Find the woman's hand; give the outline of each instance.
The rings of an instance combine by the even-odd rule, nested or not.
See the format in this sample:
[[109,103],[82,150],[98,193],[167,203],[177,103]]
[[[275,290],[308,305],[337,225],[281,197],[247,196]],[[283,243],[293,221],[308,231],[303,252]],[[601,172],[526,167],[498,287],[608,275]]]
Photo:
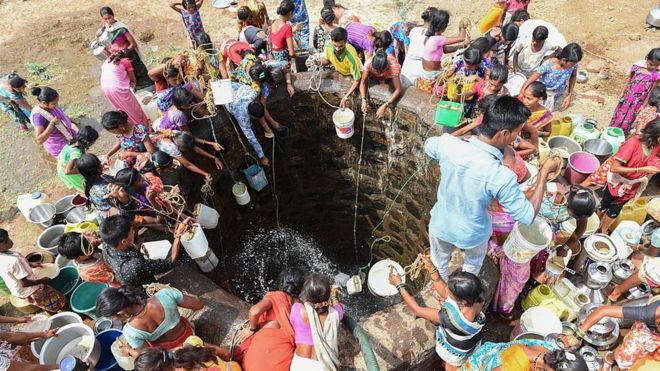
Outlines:
[[639,168],[639,170],[645,172],[649,174],[655,174],[660,173],[660,169],[657,168],[653,166],[647,166]]
[[396,286],[402,283],[402,281],[401,277],[398,273],[393,266],[390,266],[390,270],[388,279],[390,284],[393,284],[391,285]]
[[50,338],[58,335],[56,335],[56,334],[59,329],[59,327],[57,327],[43,332],[42,338]]
[[119,199],[128,197],[128,195],[122,186],[115,184],[109,184],[108,186],[108,190],[109,190],[108,194],[104,196],[104,199],[113,198],[117,198]]
[[249,327],[244,327],[238,334],[236,338],[236,344],[241,344],[250,337],[256,333],[256,331],[253,332]]
[[562,107],[562,111],[568,109],[571,104],[572,100],[572,94],[567,94],[567,95],[563,100]]
[[216,151],[219,151],[224,150],[224,146],[223,148],[219,143],[215,142],[214,142],[209,141],[205,143],[209,145]]
[[215,158],[214,161],[214,163],[216,167],[218,170],[222,170],[223,169],[223,165],[221,161],[217,158]]
[[380,106],[376,113],[376,117],[380,119],[381,118],[385,115],[388,105],[387,103]]
[[291,83],[287,83],[287,91],[290,97],[293,97],[295,93],[295,89]]
[[423,265],[426,271],[431,271],[435,269],[435,267],[431,260],[428,256],[424,254],[420,254]]

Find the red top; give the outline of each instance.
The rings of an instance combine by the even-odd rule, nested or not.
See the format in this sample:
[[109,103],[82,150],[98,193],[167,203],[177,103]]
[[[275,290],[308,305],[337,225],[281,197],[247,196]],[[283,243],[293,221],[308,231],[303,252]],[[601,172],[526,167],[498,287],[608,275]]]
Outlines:
[[273,32],[271,28],[270,34],[270,38],[272,46],[273,51],[280,51],[286,49],[287,45],[286,40],[289,38],[293,38],[293,33],[291,25],[286,22],[278,31],[277,33]]
[[[636,168],[648,166],[653,166],[660,169],[660,145],[656,145],[651,151],[649,156],[645,156],[640,138],[636,135],[624,142],[614,156],[615,159],[622,163],[625,167],[632,168]],[[625,185],[621,184],[614,185],[608,181],[608,187],[611,194],[618,198],[615,203],[622,204],[634,197],[640,184],[636,183],[626,190],[620,190]],[[618,174],[627,179],[634,180],[646,176],[646,172],[636,172],[632,173]],[[621,192],[624,194],[620,198],[616,196]]]
[[249,44],[233,39],[228,39],[221,44],[220,50],[224,60],[229,59],[236,65],[240,64],[242,59],[241,55],[244,51],[249,50],[253,51],[253,48]]

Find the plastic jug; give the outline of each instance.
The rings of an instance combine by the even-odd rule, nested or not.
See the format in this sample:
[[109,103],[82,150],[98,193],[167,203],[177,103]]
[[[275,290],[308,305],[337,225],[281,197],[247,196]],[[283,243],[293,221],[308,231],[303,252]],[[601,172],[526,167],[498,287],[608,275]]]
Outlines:
[[623,207],[621,212],[612,225],[610,230],[615,230],[620,223],[625,220],[635,221],[639,225],[643,224],[646,218],[647,214],[646,207],[647,201],[641,198],[634,201],[632,200],[626,203]]
[[552,289],[555,294],[564,304],[567,310],[567,317],[561,319],[571,322],[578,318],[580,309],[591,302],[590,298],[582,293],[578,292],[574,284],[568,278],[562,278],[556,282]]
[[573,128],[573,122],[572,118],[568,116],[564,116],[560,121],[560,134],[558,135],[566,136],[570,136],[571,133]]
[[542,284],[531,290],[529,294],[523,299],[521,304],[524,311],[532,307],[540,305],[544,301],[558,298],[548,285]]
[[17,206],[22,215],[28,220],[29,212],[32,208],[45,202],[46,197],[40,192],[33,192],[35,193],[22,194],[17,197]]
[[610,237],[616,248],[617,254],[617,259],[624,259],[631,255],[633,251],[630,246],[640,244],[642,232],[640,224],[635,221],[627,220],[622,220],[617,226],[610,235]]
[[625,135],[622,129],[615,127],[608,127],[602,132],[601,139],[605,140],[612,145],[613,149],[612,153],[616,153],[621,145],[625,142]]
[[577,126],[569,136],[581,145],[583,145],[586,140],[599,138],[600,133],[597,127],[593,124],[589,122],[586,122]]
[[209,250],[208,241],[205,236],[200,224],[194,224],[192,229],[181,237],[181,242],[188,255],[193,259],[201,258],[205,256]]

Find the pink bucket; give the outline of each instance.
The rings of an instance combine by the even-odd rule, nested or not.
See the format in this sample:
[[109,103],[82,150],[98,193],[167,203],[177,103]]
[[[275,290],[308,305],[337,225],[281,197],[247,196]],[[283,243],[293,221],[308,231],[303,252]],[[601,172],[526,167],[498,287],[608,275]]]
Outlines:
[[567,181],[571,184],[578,184],[585,180],[590,175],[597,170],[600,165],[599,160],[592,154],[587,152],[580,151],[572,153],[569,157],[568,162],[564,175]]

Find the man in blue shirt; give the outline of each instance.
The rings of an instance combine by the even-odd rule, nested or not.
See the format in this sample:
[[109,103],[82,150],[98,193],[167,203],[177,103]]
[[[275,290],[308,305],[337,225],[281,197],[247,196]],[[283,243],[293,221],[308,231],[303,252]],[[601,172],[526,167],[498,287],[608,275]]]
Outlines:
[[515,220],[524,224],[531,224],[541,205],[548,174],[556,169],[558,165],[555,161],[547,161],[540,171],[536,185],[525,195],[519,188],[515,173],[503,165],[503,149],[515,140],[531,112],[516,98],[504,96],[498,98],[485,110],[483,122],[478,128],[480,134],[467,139],[460,138],[447,134],[427,139],[424,146],[426,153],[433,159],[438,161],[441,169],[441,179],[437,194],[437,201],[431,211],[431,220],[429,226],[429,234],[431,250],[431,258],[442,278],[446,280],[448,276],[448,267],[452,252],[457,247],[465,251],[465,257],[463,270],[478,275],[487,250],[488,241],[492,233],[492,225],[487,210],[493,200],[497,199],[507,213]]

